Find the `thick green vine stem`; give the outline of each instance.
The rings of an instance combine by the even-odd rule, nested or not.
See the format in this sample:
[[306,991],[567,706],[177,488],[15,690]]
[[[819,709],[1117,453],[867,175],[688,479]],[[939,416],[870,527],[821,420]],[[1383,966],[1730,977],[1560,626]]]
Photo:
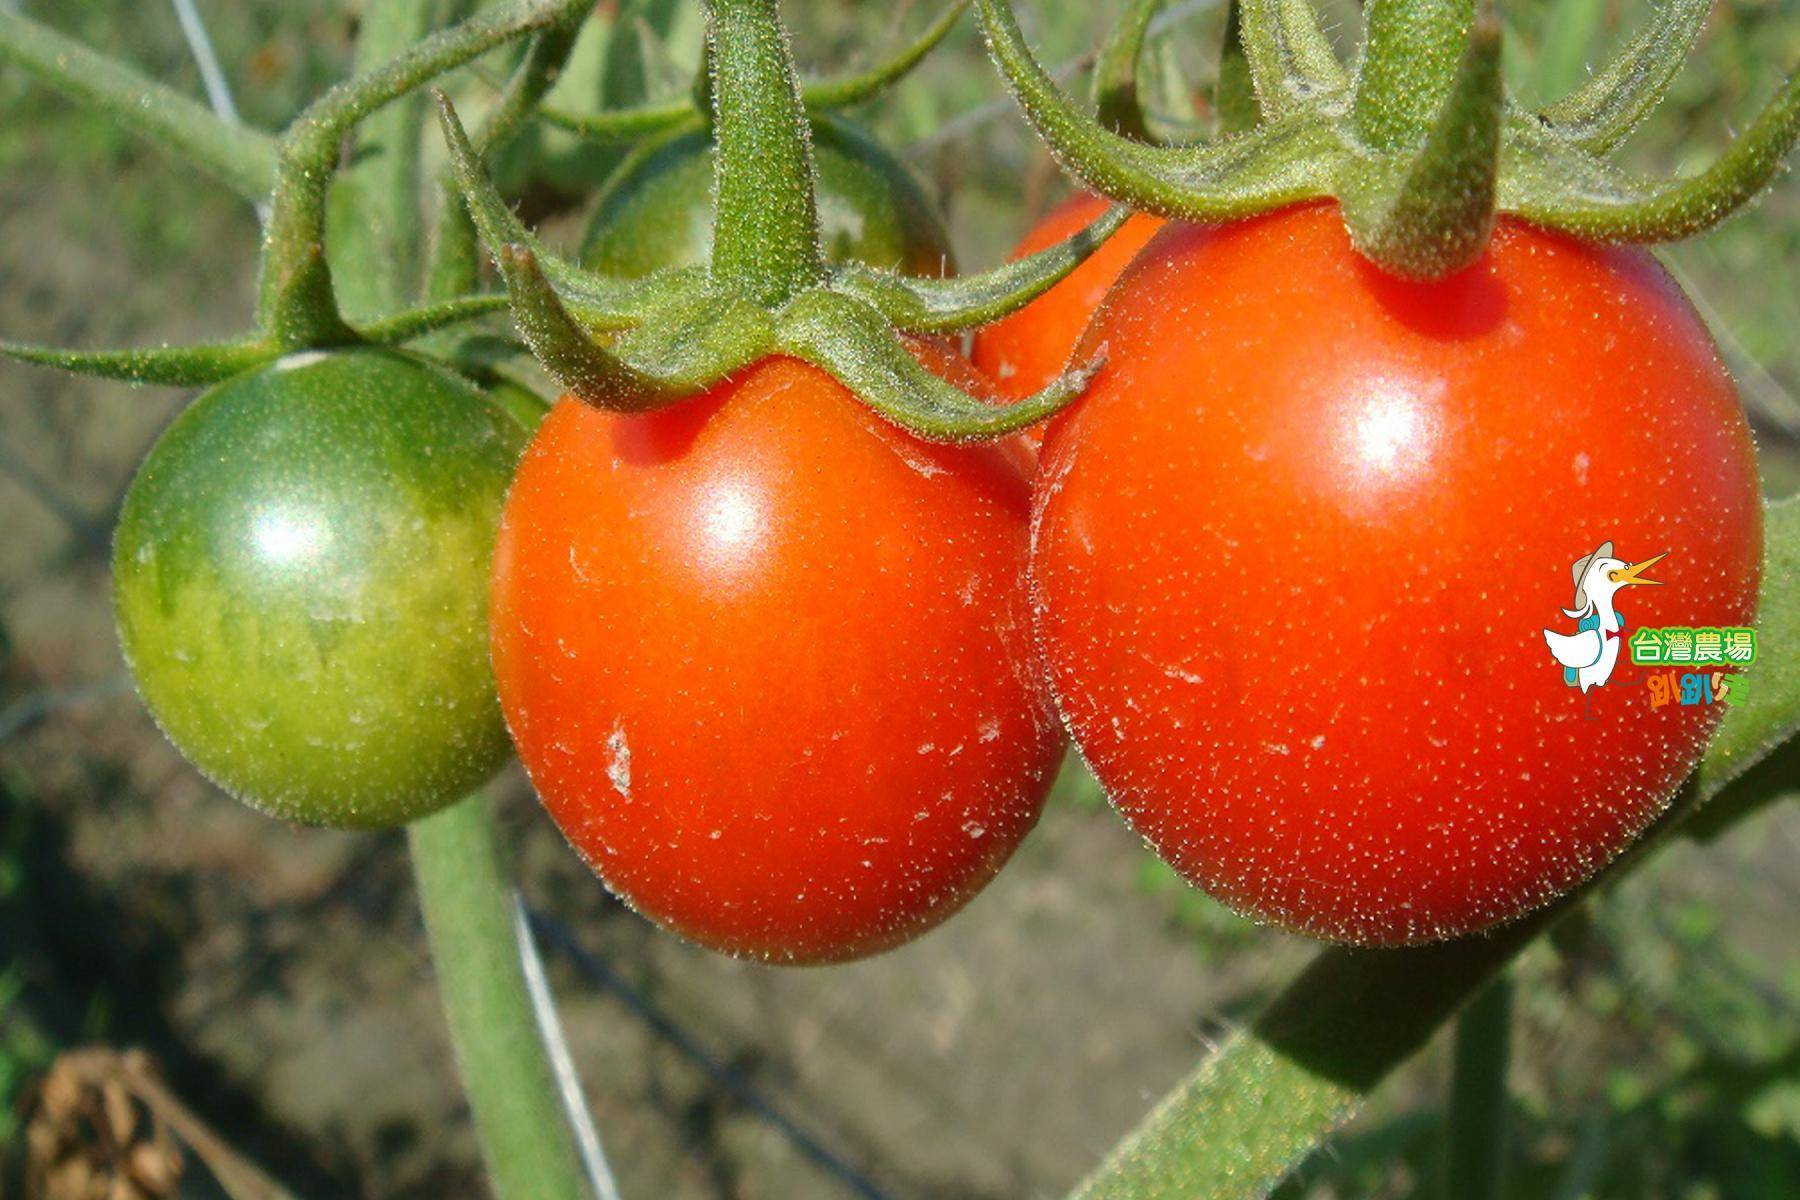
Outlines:
[[[337,262],[371,262],[381,269],[335,273],[338,305],[353,315],[391,310],[416,298],[422,236],[419,204],[422,138],[426,109],[423,96],[413,92],[369,116],[350,133],[351,148],[331,185],[328,257]],[[366,6],[358,23],[352,66],[355,75],[375,70],[429,34],[439,0],[387,0]]]
[[778,17],[778,0],[707,0],[711,18],[707,29],[716,143],[715,228],[711,272],[714,284],[766,305],[778,305],[822,279],[823,265],[808,126],[787,35]]
[[[1265,1196],[1314,1146],[1349,1119],[1378,1083],[1425,1044],[1438,1027],[1480,994],[1522,950],[1594,892],[1623,878],[1672,837],[1702,805],[1736,806],[1735,785],[1759,786],[1752,771],[1800,731],[1800,590],[1767,588],[1759,624],[1767,651],[1755,665],[1757,703],[1729,710],[1697,770],[1653,829],[1585,886],[1545,908],[1486,934],[1403,950],[1326,948],[1250,1025],[1228,1038],[1152,1110],[1073,1194],[1081,1200],[1249,1200]],[[1765,579],[1800,578],[1800,500],[1788,500],[1767,509]]]
[[0,62],[11,62],[72,99],[101,109],[127,129],[206,172],[249,201],[260,202],[267,198],[275,180],[275,142],[265,134],[221,119],[202,104],[19,13],[0,8]]
[[1444,1116],[1444,1174],[1441,1194],[1445,1200],[1501,1200],[1505,1193],[1508,1128],[1508,1069],[1510,1064],[1513,1013],[1511,980],[1501,973],[1457,1017],[1454,1029],[1452,1077],[1448,1108]]
[[[1745,132],[1710,168],[1688,179],[1635,180],[1603,160],[1662,98],[1710,7],[1709,0],[1670,0],[1638,37],[1574,95],[1530,113],[1506,93],[1500,70],[1500,33],[1488,0],[1368,0],[1364,49],[1352,72],[1332,52],[1309,0],[1239,0],[1219,83],[1226,116],[1220,137],[1199,145],[1149,147],[1112,133],[1120,104],[1112,100],[1094,120],[1070,102],[1031,55],[1007,0],[974,0],[992,55],[1027,116],[1069,170],[1094,190],[1140,209],[1195,221],[1237,220],[1307,199],[1336,198],[1357,250],[1393,275],[1422,280],[1441,279],[1470,265],[1484,250],[1496,216],[1502,212],[1591,241],[1660,242],[1691,236],[1726,218],[1771,183],[1800,134],[1800,77],[1791,78]],[[1251,83],[1261,121],[1246,127],[1243,77]],[[1108,96],[1125,94],[1116,80]]]
[[1453,79],[1457,76],[1476,11],[1476,0],[1370,0],[1365,9],[1365,39],[1352,106],[1354,129],[1363,143],[1376,151],[1400,150],[1419,142],[1436,123],[1436,114],[1451,92]]
[[591,1200],[585,1168],[561,1104],[555,1070],[545,1051],[522,959],[510,889],[501,868],[487,798],[478,795],[408,826],[409,844],[441,999],[496,1200]]
[[488,179],[478,151],[445,96],[436,97],[455,178],[476,230],[502,272],[520,334],[553,377],[571,393],[595,406],[635,413],[672,404],[769,355],[788,354],[821,368],[885,418],[926,438],[959,440],[997,437],[1047,417],[1076,398],[1096,364],[1081,365],[1027,399],[1004,405],[969,394],[924,370],[899,338],[901,332],[949,332],[992,320],[1027,303],[1072,270],[1126,219],[1124,210],[1111,212],[1060,245],[986,273],[951,280],[921,279],[864,268],[827,269],[820,253],[806,110],[776,0],[716,0],[707,4],[717,219],[709,267],[669,271],[626,282],[584,271],[548,250],[524,228]]

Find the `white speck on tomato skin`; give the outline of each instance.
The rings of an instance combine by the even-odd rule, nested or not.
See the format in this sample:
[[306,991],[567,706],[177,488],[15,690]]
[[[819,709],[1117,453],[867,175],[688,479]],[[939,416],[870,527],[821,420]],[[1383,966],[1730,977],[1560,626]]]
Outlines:
[[622,723],[615,725],[606,742],[606,774],[613,787],[625,801],[631,802],[632,770],[631,751]]

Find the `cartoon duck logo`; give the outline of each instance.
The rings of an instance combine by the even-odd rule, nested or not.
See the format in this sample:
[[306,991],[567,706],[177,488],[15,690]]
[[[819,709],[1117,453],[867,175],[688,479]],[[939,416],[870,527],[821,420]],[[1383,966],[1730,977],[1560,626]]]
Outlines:
[[1564,669],[1565,684],[1580,688],[1586,702],[1591,688],[1605,685],[1613,674],[1625,642],[1625,622],[1614,601],[1619,590],[1630,585],[1660,585],[1661,581],[1643,577],[1643,572],[1667,556],[1667,552],[1631,565],[1614,556],[1613,542],[1603,542],[1594,552],[1572,564],[1572,575],[1576,590],[1573,607],[1562,611],[1577,622],[1577,632],[1571,635],[1548,629],[1542,631],[1551,655]]

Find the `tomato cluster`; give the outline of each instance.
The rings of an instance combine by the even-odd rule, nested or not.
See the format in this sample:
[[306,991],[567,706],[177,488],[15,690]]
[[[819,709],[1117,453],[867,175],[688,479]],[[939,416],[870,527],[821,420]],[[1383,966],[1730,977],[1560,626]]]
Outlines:
[[[1036,821],[1069,737],[1129,823],[1184,876],[1248,915],[1325,939],[1386,946],[1466,934],[1515,916],[1581,882],[1655,819],[1708,741],[1717,707],[1648,705],[1627,670],[1575,689],[1552,656],[1560,623],[1593,615],[1569,590],[1606,545],[1659,566],[1658,587],[1627,593],[1600,643],[1640,626],[1741,626],[1755,615],[1762,547],[1755,456],[1735,391],[1696,313],[1647,253],[1587,246],[1504,218],[1476,264],[1434,283],[1397,279],[1356,253],[1336,206],[1318,202],[1215,228],[1138,214],[1048,293],[977,334],[970,362],[940,341],[909,343],[926,369],[995,404],[1033,394],[1076,365],[1098,364],[1085,396],[1029,439],[935,445],[889,423],[821,368],[777,354],[650,413],[565,397],[536,430],[536,398],[503,382],[482,390],[428,359],[363,346],[294,354],[216,387],[174,423],[144,464],[124,503],[115,561],[120,636],[146,704],[175,743],[224,788],[278,817],[362,828],[428,814],[485,781],[515,747],[548,812],[584,860],[629,905],[696,942],[772,962],[836,962],[899,945],[950,916],[997,872]],[[583,251],[586,263],[622,280],[709,261],[715,217],[715,135],[696,124],[639,148],[605,189]],[[920,188],[884,150],[834,117],[810,118],[824,256],[927,276],[950,272],[949,241]],[[1013,257],[1050,247],[1100,216],[1106,202],[1082,193],[1044,218]],[[1620,559],[1613,585],[1652,582]]]

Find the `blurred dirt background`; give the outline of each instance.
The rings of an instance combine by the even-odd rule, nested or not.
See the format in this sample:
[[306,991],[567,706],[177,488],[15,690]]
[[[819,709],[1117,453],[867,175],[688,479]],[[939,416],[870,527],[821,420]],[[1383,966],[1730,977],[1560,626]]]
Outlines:
[[[399,835],[357,836],[278,826],[215,793],[163,742],[128,689],[112,631],[106,552],[113,511],[134,464],[186,398],[0,364],[0,1144],[17,1164],[24,1101],[58,1050],[96,1043],[150,1050],[173,1090],[230,1143],[306,1197],[436,1198],[484,1195]],[[917,944],[867,964],[796,972],[730,962],[660,935],[614,903],[564,847],[515,772],[496,785],[526,896],[544,916],[544,947],[579,1067],[624,1195],[634,1198],[1005,1198],[1058,1196],[1230,1027],[1289,978],[1311,948],[1228,915],[1154,863],[1074,769],[1013,865],[965,914]],[[1685,841],[1521,962],[1511,1195],[1521,1197],[1781,1198],[1800,1194],[1800,813],[1779,802],[1704,845]],[[0,337],[100,347],[221,336],[245,326],[253,295],[254,216],[93,117],[0,68]],[[943,194],[965,266],[988,266],[1065,186],[1008,107],[969,27],[916,77],[865,114]],[[1800,485],[1800,187],[1791,181],[1757,210],[1671,258],[1719,333],[1756,417],[1772,495]],[[1670,111],[1632,149],[1641,166],[1667,168],[1702,162],[1800,54],[1800,4],[1727,0]],[[274,127],[347,67],[352,20],[338,3],[201,3],[248,121]],[[1294,1197],[1401,1197],[1431,1187],[1446,1054],[1435,1044],[1283,1190]],[[106,0],[38,0],[28,11],[199,94],[197,77],[169,6]],[[906,6],[794,0],[787,7],[804,60],[823,69],[852,61],[923,19]],[[1156,51],[1157,111],[1177,122],[1204,119],[1204,101],[1173,81],[1208,78],[1221,15],[1214,4],[1173,1],[1173,36]],[[1076,68],[1112,5],[1028,5],[1045,58]],[[1535,53],[1543,6],[1519,4],[1513,72],[1528,95],[1580,70]],[[541,206],[579,229],[581,193],[605,164],[553,145],[564,158]],[[1644,17],[1644,4],[1600,4],[1607,46]],[[189,1170],[186,1195],[212,1195],[202,1171]],[[693,45],[672,51],[671,87]]]

